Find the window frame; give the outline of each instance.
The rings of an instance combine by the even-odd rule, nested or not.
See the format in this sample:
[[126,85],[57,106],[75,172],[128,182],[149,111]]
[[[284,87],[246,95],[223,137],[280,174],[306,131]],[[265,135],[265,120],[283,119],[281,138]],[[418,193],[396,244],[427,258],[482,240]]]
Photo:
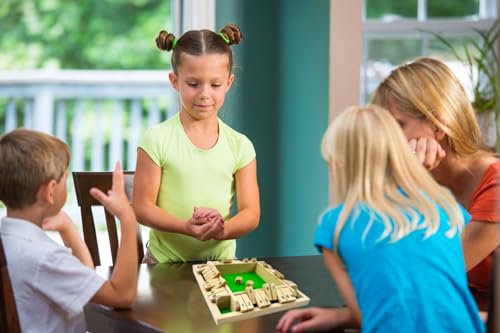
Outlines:
[[429,40],[433,37],[429,34],[422,33],[422,31],[433,31],[444,35],[453,36],[466,36],[474,34],[474,30],[486,30],[493,25],[498,16],[499,5],[497,0],[479,0],[479,11],[477,17],[472,19],[464,18],[436,19],[427,17],[427,0],[418,0],[417,7],[417,19],[378,20],[367,19],[365,4],[367,0],[363,0],[362,5],[362,34],[361,67],[360,102],[364,105],[366,96],[367,85],[366,75],[368,59],[368,40],[375,38],[379,39],[390,38],[397,38],[410,37],[420,39],[422,43],[421,55],[429,54]]
[[182,35],[184,32],[195,29],[206,29],[215,30],[216,12],[216,4],[215,0],[205,0],[201,1],[195,0],[171,0],[172,12],[172,30],[175,35]]

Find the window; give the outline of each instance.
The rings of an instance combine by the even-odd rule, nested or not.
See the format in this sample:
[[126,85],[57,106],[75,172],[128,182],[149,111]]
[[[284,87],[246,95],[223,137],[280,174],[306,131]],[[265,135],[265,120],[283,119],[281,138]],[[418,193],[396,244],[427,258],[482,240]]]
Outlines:
[[496,0],[408,0],[404,1],[396,0],[364,0],[363,13],[363,41],[361,79],[361,103],[366,103],[377,86],[390,72],[394,68],[404,62],[420,56],[436,56],[445,61],[459,77],[466,87],[471,86],[465,66],[455,59],[448,49],[429,33],[432,32],[439,33],[455,45],[462,45],[471,41],[475,29],[486,30],[492,25],[497,15]]
[[[142,1],[115,0],[111,1],[91,0],[80,3],[62,0],[36,1],[6,1],[0,3],[0,31],[10,32],[0,35],[0,70],[22,69],[27,71],[2,72],[0,79],[0,135],[17,127],[25,127],[52,133],[69,143],[72,151],[71,162],[71,171],[91,170],[95,171],[112,170],[116,160],[121,160],[124,170],[134,170],[138,140],[144,129],[164,119],[177,110],[175,97],[168,81],[167,71],[170,53],[159,53],[154,45],[154,39],[160,29],[167,29],[178,35],[187,30],[201,28],[213,28],[215,20],[215,0],[154,0]],[[74,221],[81,221],[80,213],[73,192],[72,177],[69,177],[67,188],[69,193],[65,210]],[[109,248],[103,211],[96,209],[99,248]],[[101,252],[102,264],[111,264],[110,249]],[[5,206],[0,201],[0,217],[5,215]],[[147,228],[142,228],[143,239],[147,240]],[[55,239],[61,243],[59,235],[52,233]]]

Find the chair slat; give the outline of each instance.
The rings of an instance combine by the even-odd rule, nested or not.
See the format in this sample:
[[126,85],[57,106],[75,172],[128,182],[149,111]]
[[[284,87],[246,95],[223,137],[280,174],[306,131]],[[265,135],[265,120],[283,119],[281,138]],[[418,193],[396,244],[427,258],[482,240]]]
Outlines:
[[0,332],[21,333],[19,319],[16,305],[8,271],[7,262],[2,242],[0,237],[0,309]]
[[[94,219],[92,213],[91,206],[102,206],[90,193],[90,189],[94,187],[106,193],[112,187],[112,172],[73,172],[74,185],[78,204],[81,208],[84,238],[91,254],[94,265],[98,267],[101,263],[99,252]],[[111,256],[114,264],[116,259],[119,244],[118,235],[115,217],[105,210],[106,221],[108,236],[110,243]],[[130,203],[131,197],[132,199],[134,171],[125,171],[124,175],[125,191]],[[144,252],[142,238],[139,225],[138,224],[137,240],[139,263],[141,263],[144,256]]]
[[144,257],[144,247],[142,239],[141,230],[140,226],[141,225],[137,224],[137,239],[138,253],[139,263],[142,263],[142,261]]
[[82,205],[81,208],[82,223],[84,238],[85,243],[86,243],[92,258],[94,266],[100,266],[100,260],[98,243],[97,239],[97,235],[94,222],[92,210],[91,206],[86,205]]
[[118,250],[118,245],[119,247],[117,228],[114,216],[111,214],[106,210],[104,210],[105,212],[106,222],[108,231],[108,235],[110,243],[111,252],[113,264],[116,260],[116,258]]

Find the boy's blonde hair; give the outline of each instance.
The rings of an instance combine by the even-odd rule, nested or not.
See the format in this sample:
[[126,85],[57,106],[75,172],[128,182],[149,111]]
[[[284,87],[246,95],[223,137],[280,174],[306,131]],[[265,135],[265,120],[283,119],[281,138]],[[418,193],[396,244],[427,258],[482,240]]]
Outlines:
[[44,133],[26,129],[16,129],[0,137],[0,200],[9,208],[20,209],[35,203],[37,193],[41,186],[52,180],[60,181],[69,165],[70,153],[68,145],[59,139]]
[[[464,224],[462,213],[455,199],[448,190],[437,183],[412,153],[408,143],[399,125],[389,112],[374,105],[363,107],[350,107],[336,118],[325,132],[322,143],[322,153],[330,169],[336,202],[344,204],[334,235],[334,244],[337,244],[340,233],[351,213],[355,213],[360,204],[366,204],[371,210],[372,218],[365,230],[363,237],[367,234],[375,213],[381,218],[386,229],[379,239],[390,237],[390,241],[396,241],[418,229],[425,229],[426,238],[436,232],[439,226],[439,214],[436,204],[443,207],[449,218],[451,224],[446,236],[452,237]],[[423,222],[418,225],[419,214],[423,214]]]
[[390,74],[378,87],[372,96],[371,103],[387,109],[396,108],[400,111],[407,112],[415,117],[427,119],[446,134],[448,143],[451,149],[459,156],[465,157],[488,149],[484,144],[476,117],[471,103],[463,86],[446,64],[434,58],[424,57],[394,69]]

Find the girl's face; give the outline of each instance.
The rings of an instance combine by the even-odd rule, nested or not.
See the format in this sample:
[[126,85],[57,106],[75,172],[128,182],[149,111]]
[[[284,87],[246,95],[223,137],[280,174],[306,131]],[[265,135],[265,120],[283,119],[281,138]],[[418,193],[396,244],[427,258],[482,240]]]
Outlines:
[[408,140],[414,139],[425,138],[435,138],[435,127],[430,121],[425,118],[418,118],[412,115],[408,112],[402,111],[392,106],[389,111],[399,124]]
[[216,116],[219,110],[224,103],[225,95],[230,88],[235,76],[229,72],[229,61],[227,55],[221,54],[207,54],[199,56],[195,56],[184,53],[181,56],[181,62],[178,70],[178,74],[170,73],[169,77],[172,85],[178,92],[180,97],[181,109],[195,119],[200,120],[208,119]]

